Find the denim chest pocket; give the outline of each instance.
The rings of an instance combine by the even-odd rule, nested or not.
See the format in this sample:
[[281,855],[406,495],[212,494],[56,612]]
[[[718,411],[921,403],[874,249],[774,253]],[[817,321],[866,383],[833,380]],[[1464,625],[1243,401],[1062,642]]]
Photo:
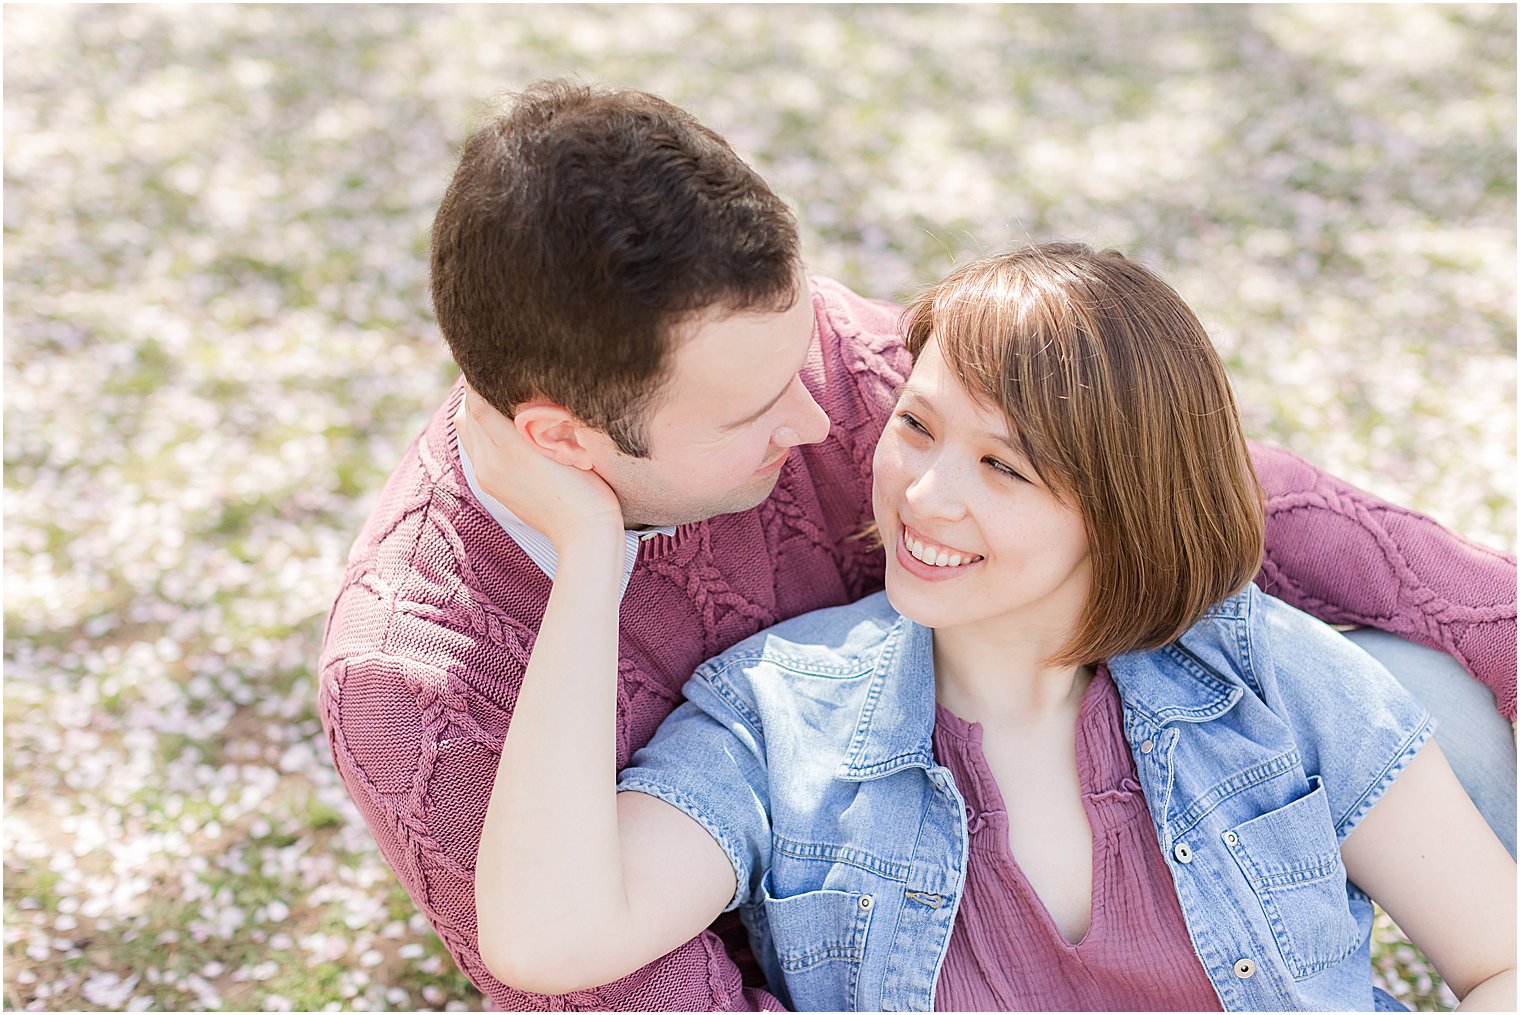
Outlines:
[[1255,894],[1290,973],[1297,980],[1316,975],[1350,955],[1361,943],[1361,931],[1350,909],[1346,875],[1325,793],[1316,777],[1310,780],[1315,789],[1285,806],[1245,822],[1223,833],[1225,842]]
[[870,894],[836,890],[815,890],[784,898],[765,897],[763,902],[771,943],[795,1011],[855,1010],[859,975],[875,900]]

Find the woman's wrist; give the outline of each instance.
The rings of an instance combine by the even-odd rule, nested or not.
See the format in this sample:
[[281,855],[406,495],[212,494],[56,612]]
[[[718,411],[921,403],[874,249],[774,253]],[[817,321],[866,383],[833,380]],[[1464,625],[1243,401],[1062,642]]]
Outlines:
[[616,575],[621,586],[621,578],[626,561],[627,539],[623,529],[619,527],[603,526],[583,529],[556,542],[556,584],[567,578]]

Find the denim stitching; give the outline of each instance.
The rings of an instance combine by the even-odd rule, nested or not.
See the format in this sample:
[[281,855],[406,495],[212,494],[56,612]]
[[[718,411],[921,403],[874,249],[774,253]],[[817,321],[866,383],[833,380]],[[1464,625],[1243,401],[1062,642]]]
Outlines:
[[1338,839],[1343,840],[1360,820],[1367,814],[1434,733],[1434,720],[1427,715],[1424,722],[1412,732],[1381,773],[1370,783],[1362,795],[1352,803],[1343,816],[1334,823]]
[[704,667],[698,670],[697,675],[751,727],[758,736],[763,724],[760,716],[726,678],[725,674],[732,669],[741,669],[756,662],[761,661],[760,657],[749,657],[726,659],[724,667]]
[[846,863],[899,882],[905,882],[911,865],[883,859],[853,847],[804,842],[773,834],[772,848],[775,852],[803,860]]
[[731,834],[727,828],[719,825],[695,799],[672,787],[644,778],[630,778],[618,783],[617,792],[640,792],[660,799],[678,808],[700,824],[718,843],[728,856],[735,873],[737,883],[734,895],[724,909],[725,913],[750,895],[748,880],[739,876],[743,873],[753,877],[754,871],[749,869],[748,857],[738,844],[742,839]]
[[848,771],[872,774],[896,759],[864,769],[860,768],[858,758],[868,737],[874,713],[885,683],[884,678],[896,653],[905,621],[899,620],[887,634],[872,674],[872,682],[863,705],[858,725],[847,752],[845,765]]
[[1223,781],[1197,797],[1177,818],[1177,836],[1185,835],[1227,800],[1249,789],[1295,770],[1302,762],[1300,753],[1296,748],[1286,753],[1239,773]]

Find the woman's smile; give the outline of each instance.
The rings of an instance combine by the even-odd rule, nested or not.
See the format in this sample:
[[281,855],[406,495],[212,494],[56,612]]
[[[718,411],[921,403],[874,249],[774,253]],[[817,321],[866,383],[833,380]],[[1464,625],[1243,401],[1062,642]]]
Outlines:
[[970,552],[954,549],[924,538],[904,523],[897,541],[897,561],[912,575],[930,581],[941,581],[960,576],[985,558]]

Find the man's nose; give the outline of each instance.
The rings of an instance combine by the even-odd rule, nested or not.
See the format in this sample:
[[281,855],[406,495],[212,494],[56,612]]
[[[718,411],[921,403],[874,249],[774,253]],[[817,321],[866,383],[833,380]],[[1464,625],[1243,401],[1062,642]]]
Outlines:
[[825,439],[830,431],[830,419],[799,378],[794,381],[794,391],[789,396],[789,411],[785,421],[775,430],[771,442],[780,448],[817,443]]

